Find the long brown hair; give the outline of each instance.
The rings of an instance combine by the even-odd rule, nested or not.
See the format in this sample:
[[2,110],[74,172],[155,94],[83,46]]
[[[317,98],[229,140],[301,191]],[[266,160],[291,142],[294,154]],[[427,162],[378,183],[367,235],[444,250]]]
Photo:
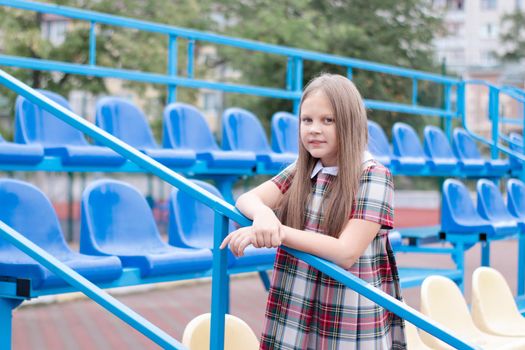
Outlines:
[[[353,83],[348,79],[340,75],[328,74],[322,74],[308,83],[304,90],[301,100],[299,115],[300,117],[302,104],[313,92],[321,90],[329,100],[334,113],[338,148],[337,158],[338,174],[325,194],[324,204],[324,221],[322,225],[324,233],[334,237],[338,237],[350,216],[354,199],[358,188],[364,152],[366,148],[368,136],[366,111],[362,97]],[[298,229],[303,229],[305,222],[305,210],[311,194],[312,187],[310,175],[318,159],[312,157],[299,140],[299,153],[295,168],[295,173],[290,188],[284,195],[278,210],[281,222],[286,225]]]

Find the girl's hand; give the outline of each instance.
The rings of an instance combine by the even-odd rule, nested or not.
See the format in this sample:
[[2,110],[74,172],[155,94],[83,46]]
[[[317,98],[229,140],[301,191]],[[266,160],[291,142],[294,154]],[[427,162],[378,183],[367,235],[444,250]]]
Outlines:
[[282,242],[281,223],[272,210],[268,208],[268,210],[261,211],[255,214],[252,226],[252,230],[255,236],[255,242],[253,243],[254,247],[259,248],[265,247],[269,248],[281,246]]
[[255,236],[251,225],[246,227],[243,227],[237,230],[232,232],[225,238],[221,244],[220,249],[225,248],[229,243],[231,252],[237,257],[240,257],[244,255],[244,251],[249,244],[254,245],[255,240]]

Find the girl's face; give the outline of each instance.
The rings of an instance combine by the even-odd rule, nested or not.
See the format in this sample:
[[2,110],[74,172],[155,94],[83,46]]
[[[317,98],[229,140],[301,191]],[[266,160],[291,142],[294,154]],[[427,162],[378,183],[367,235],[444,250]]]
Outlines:
[[334,112],[328,99],[323,91],[318,90],[311,93],[303,102],[301,106],[300,125],[300,138],[303,145],[312,157],[320,159],[324,167],[337,165],[337,155],[338,151],[335,118]]

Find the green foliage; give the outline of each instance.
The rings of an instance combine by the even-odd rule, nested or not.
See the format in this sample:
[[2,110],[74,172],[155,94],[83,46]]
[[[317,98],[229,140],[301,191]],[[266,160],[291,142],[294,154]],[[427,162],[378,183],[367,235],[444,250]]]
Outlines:
[[[425,0],[355,0],[349,1],[299,0],[274,1],[256,0],[223,0],[218,9],[225,19],[222,31],[229,35],[271,43],[394,65],[437,72],[438,68],[432,60],[433,55],[431,42],[440,24],[440,20],[432,15],[429,2]],[[261,54],[241,55],[235,49],[221,49],[218,53],[236,70],[242,72],[238,81],[242,83],[285,88],[286,58]],[[353,80],[366,98],[404,102],[411,102],[412,81],[382,74],[356,70]],[[269,118],[276,110],[291,110],[291,102],[279,100],[261,101],[255,98],[231,95],[225,104],[243,106],[257,113],[261,119]],[[347,75],[345,68],[307,61],[304,64],[304,83],[324,71]],[[389,130],[393,120],[399,118],[398,114],[373,111],[370,116]],[[441,105],[440,93],[425,93],[421,91],[421,104],[437,106]],[[413,125],[420,123],[421,118],[412,118]]]
[[508,62],[517,62],[525,58],[525,13],[518,9],[512,13],[510,13],[503,16],[501,22],[501,28],[504,28],[500,35],[500,40],[503,46],[506,50],[498,57],[502,60]]

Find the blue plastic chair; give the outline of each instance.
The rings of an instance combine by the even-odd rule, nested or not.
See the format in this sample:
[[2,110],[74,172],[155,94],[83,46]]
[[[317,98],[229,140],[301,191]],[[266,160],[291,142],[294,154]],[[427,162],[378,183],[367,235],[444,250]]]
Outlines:
[[[114,151],[106,147],[90,145],[86,140],[82,132],[78,130],[21,96],[16,99],[15,114],[15,142],[23,144],[39,145],[43,147],[46,155],[61,157],[61,164],[75,166],[121,166],[126,160]],[[63,107],[70,110],[70,104],[60,95],[47,91],[40,90],[39,92]]]
[[517,220],[521,230],[524,232],[525,228],[525,184],[521,181],[517,179],[509,179],[507,182],[507,208],[510,214]]
[[[114,281],[122,275],[122,267],[118,258],[109,256],[105,257],[91,256],[80,254],[71,250],[65,242],[58,219],[51,203],[39,189],[32,185],[18,180],[8,179],[0,179],[0,220],[7,224],[46,251],[94,283]],[[67,283],[14,246],[4,240],[0,240],[0,275],[30,279],[32,288],[39,289],[67,286]]]
[[498,188],[492,181],[485,179],[480,179],[477,183],[477,206],[480,216],[489,221],[493,229],[491,233],[496,236],[506,236],[518,233],[518,223],[515,217],[512,216],[507,209],[502,196]]
[[188,167],[193,165],[196,161],[196,155],[193,150],[185,149],[164,149],[159,147],[154,138],[145,116],[143,112],[136,106],[132,103],[121,98],[113,97],[107,97],[99,100],[96,106],[96,124],[103,129],[118,138],[141,151],[152,158],[169,167]]
[[[174,246],[185,248],[198,248],[213,249],[214,222],[214,211],[202,203],[196,200],[182,191],[175,188],[171,194],[169,204],[169,222],[168,227],[169,243]],[[258,249],[250,245],[245,251],[244,257],[236,258],[228,249],[228,266],[231,267],[267,265],[272,264],[275,258],[276,249],[262,248]],[[205,190],[221,198],[220,192],[213,186],[207,183],[196,180],[194,182]],[[230,225],[230,231],[234,230],[233,225]]]
[[389,167],[394,156],[392,152],[386,135],[384,131],[379,124],[373,121],[368,120],[368,149],[375,159],[385,166]]
[[487,160],[483,158],[477,146],[475,141],[467,132],[467,131],[461,128],[455,128],[453,134],[453,148],[455,153],[459,160],[460,167],[466,172],[471,172],[478,173],[486,170],[490,174],[496,176],[504,175],[510,168],[509,161],[501,159]]
[[441,219],[442,230],[447,233],[473,234],[484,233],[488,233],[493,231],[491,224],[488,220],[483,218],[478,212],[471,198],[468,190],[462,182],[454,179],[447,179],[443,184],[442,198]]
[[272,151],[270,147],[264,130],[257,117],[250,112],[240,108],[228,108],[223,115],[223,134],[222,139],[223,145],[223,149],[227,150],[244,151],[250,151],[256,153],[256,159],[264,164],[267,168],[274,169],[280,169],[294,162],[297,156],[293,155],[277,153]]
[[[509,148],[514,151],[518,153],[523,154],[525,153],[523,149],[523,139],[521,135],[516,133],[510,133],[509,136],[511,142],[509,142]],[[523,167],[523,162],[521,161],[517,158],[513,156],[509,156],[510,165],[511,169],[516,170],[521,170]]]
[[297,116],[287,112],[277,112],[272,117],[271,125],[272,135],[272,148],[274,152],[283,153],[289,153],[297,156],[299,151],[299,120]]
[[205,119],[201,112],[193,106],[182,103],[171,103],[164,109],[163,136],[163,147],[177,149],[190,149],[196,152],[197,159],[205,161],[210,168],[251,168],[256,165],[256,158],[254,152],[230,151],[224,151],[219,148]]
[[191,249],[177,248],[169,245],[162,240],[154,220],[152,212],[144,196],[131,186],[122,182],[111,180],[99,180],[87,187],[83,194],[81,206],[81,228],[80,251],[87,254],[100,255],[114,255],[120,258],[124,267],[133,267],[139,269],[142,277],[167,275],[202,272],[211,268],[212,256],[210,251],[206,249]]
[[396,158],[392,160],[392,165],[399,170],[405,172],[415,172],[422,171],[426,165],[426,158],[420,141],[416,133],[412,127],[404,123],[398,122],[393,125],[392,133],[393,137],[393,152]]
[[426,126],[424,129],[424,151],[429,160],[429,164],[431,171],[452,171],[458,166],[458,160],[454,155],[451,146],[445,134],[440,128],[433,126]]
[[42,146],[37,144],[27,145],[19,144],[6,141],[0,134],[0,164],[32,165],[38,164],[43,160],[44,156],[44,150]]

